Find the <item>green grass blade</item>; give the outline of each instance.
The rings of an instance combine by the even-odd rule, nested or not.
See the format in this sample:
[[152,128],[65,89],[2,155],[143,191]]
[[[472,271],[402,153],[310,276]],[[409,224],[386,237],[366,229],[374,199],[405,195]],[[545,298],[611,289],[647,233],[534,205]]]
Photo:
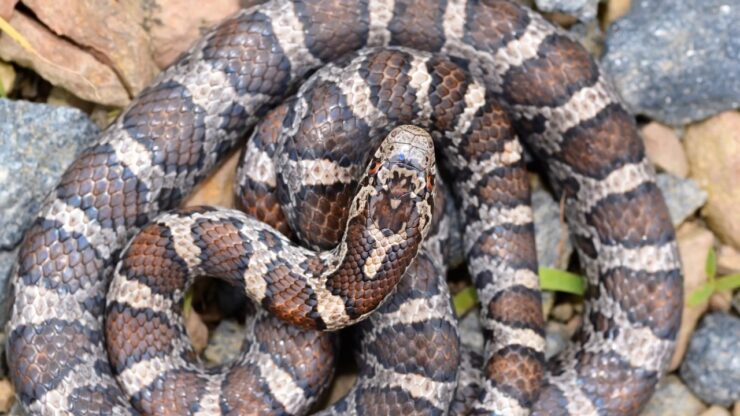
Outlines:
[[477,295],[476,291],[474,287],[469,286],[464,289],[458,293],[453,297],[453,305],[457,316],[460,317],[464,315],[474,308],[478,301]]
[[715,280],[715,286],[716,290],[732,290],[740,288],[740,274],[736,274],[732,275],[729,275]]
[[540,285],[542,290],[550,290],[574,294],[582,296],[585,292],[585,280],[582,276],[561,270],[544,267],[539,268]]
[[711,296],[715,289],[715,282],[707,282],[707,283],[698,288],[692,292],[687,300],[687,306],[693,307],[698,305],[707,300]]
[[716,252],[714,248],[710,247],[706,260],[705,269],[708,278],[711,282],[715,278],[716,274],[716,266],[717,268],[716,259]]

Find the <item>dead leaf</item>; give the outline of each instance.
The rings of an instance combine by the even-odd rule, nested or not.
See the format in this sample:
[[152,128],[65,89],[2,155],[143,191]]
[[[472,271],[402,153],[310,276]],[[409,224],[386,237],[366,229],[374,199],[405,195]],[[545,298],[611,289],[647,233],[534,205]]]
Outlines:
[[9,20],[13,14],[15,6],[18,0],[0,0],[0,16],[4,19]]
[[203,0],[154,0],[147,3],[145,10],[145,26],[150,33],[154,58],[159,68],[164,68],[173,62],[181,53],[189,48],[196,40],[202,36],[204,30],[213,26],[217,23],[240,9],[240,0],[214,0],[209,2],[207,7],[203,7]]
[[[131,8],[116,0],[23,0],[23,3],[35,13],[36,17],[55,33],[90,51],[97,59],[113,68],[114,72],[118,75],[132,97],[148,85],[159,71],[152,58],[148,34],[141,26],[141,17],[136,15]],[[211,7],[200,7],[206,9]]]
[[32,47],[31,51],[23,48],[6,34],[0,35],[0,59],[16,62],[20,65],[34,69],[37,73],[54,85],[59,85],[85,100],[112,106],[125,106],[129,101],[128,93],[112,69],[98,61],[89,54],[70,42],[56,36],[41,24],[20,12],[15,11],[8,23],[22,35]]

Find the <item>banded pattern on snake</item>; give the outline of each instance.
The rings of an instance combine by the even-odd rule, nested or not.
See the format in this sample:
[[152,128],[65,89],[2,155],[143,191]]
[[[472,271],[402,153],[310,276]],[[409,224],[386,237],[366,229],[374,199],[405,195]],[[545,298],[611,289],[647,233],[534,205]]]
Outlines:
[[[577,343],[549,364],[543,390],[503,378],[516,372],[500,371],[513,362],[495,335],[518,327],[522,315],[528,328],[539,321],[528,308],[509,309],[537,296],[531,287],[509,291],[513,297],[499,297],[484,290],[490,284],[502,284],[497,268],[468,262],[490,319],[486,388],[479,394],[482,408],[504,414],[525,413],[531,403],[535,414],[636,414],[645,402],[669,360],[680,318],[681,272],[672,228],[632,120],[593,61],[583,49],[536,14],[506,1],[449,0],[414,2],[403,0],[337,1],[274,1],[243,11],[219,25],[144,91],[92,147],[71,166],[24,240],[14,281],[16,297],[8,329],[8,352],[12,378],[22,403],[32,414],[136,413],[115,382],[103,343],[105,289],[121,248],[130,237],[163,211],[173,207],[268,110],[281,101],[308,72],[364,47],[396,45],[437,53],[469,73],[460,108],[444,114],[465,134],[477,115],[497,126],[511,118],[515,132],[547,167],[555,188],[565,197],[566,213],[580,257],[589,278],[584,324]],[[523,271],[517,274],[502,262],[501,271],[521,285],[521,274],[534,281],[526,213],[476,209],[499,188],[473,187],[474,198],[457,197],[466,219],[467,256],[482,258],[491,254],[475,252],[476,242],[490,250],[498,248],[498,238],[481,239],[488,231],[508,233],[501,241],[513,247]],[[371,88],[357,94],[372,100],[352,109],[359,117],[377,120],[372,113],[384,107],[397,118],[433,113],[428,107],[407,108],[404,99],[425,98],[424,84],[412,78],[405,89],[391,102]],[[486,172],[445,147],[446,169],[475,178]],[[524,379],[543,371],[535,344],[519,355],[534,363]],[[420,65],[411,58],[411,65],[396,67],[401,74]],[[475,152],[478,140],[469,140],[467,150]],[[510,221],[505,225],[488,223],[492,219]],[[513,139],[501,142],[515,148],[518,142]],[[379,137],[370,124],[369,137]],[[510,312],[517,320],[500,319]]]

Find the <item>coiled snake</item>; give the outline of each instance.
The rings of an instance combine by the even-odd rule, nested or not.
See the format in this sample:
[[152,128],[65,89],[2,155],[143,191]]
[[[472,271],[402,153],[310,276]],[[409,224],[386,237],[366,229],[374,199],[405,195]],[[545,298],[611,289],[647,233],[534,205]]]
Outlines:
[[[272,1],[243,11],[220,24],[155,80],[68,170],[27,234],[19,255],[7,349],[11,377],[22,405],[33,414],[137,414],[136,410],[117,384],[104,342],[114,337],[103,329],[108,282],[125,242],[162,212],[175,206],[265,114],[293,91],[306,74],[323,65],[313,84],[297,92],[295,109],[286,111],[282,124],[288,137],[279,156],[280,179],[302,177],[301,170],[324,164],[341,167],[332,179],[354,177],[366,145],[371,147],[395,125],[411,123],[432,129],[443,168],[453,175],[456,204],[461,210],[466,259],[481,299],[487,339],[483,378],[475,394],[474,410],[502,414],[544,414],[636,414],[645,403],[669,361],[679,323],[682,296],[681,273],[673,230],[633,121],[594,62],[579,45],[535,13],[506,1]],[[573,346],[546,364],[542,355],[542,332],[527,182],[517,135],[546,166],[555,190],[563,195],[572,237],[588,279],[583,325]],[[373,305],[359,301],[329,279],[317,287],[284,281],[291,295],[265,302],[279,317],[302,316],[304,326],[333,328],[352,322],[371,312],[395,286],[380,280],[373,283]],[[410,412],[421,395],[417,384],[383,385],[393,398],[377,411]],[[222,400],[203,402],[194,396],[184,413],[239,412]],[[345,137],[344,146],[319,155],[299,137],[313,143],[326,132]],[[371,413],[372,405],[356,395],[331,411]],[[238,380],[228,378],[196,388],[201,393],[230,389]],[[278,392],[269,407],[278,413],[294,409]],[[299,192],[277,192],[286,206],[300,206]],[[304,120],[327,121],[334,130],[312,130]],[[276,240],[263,237],[262,245],[274,250],[261,255],[274,257]],[[441,402],[420,410],[442,414],[447,410]],[[413,49],[363,50],[353,58],[352,52],[381,45]],[[187,263],[188,256],[164,247],[160,250]],[[279,302],[297,306],[290,314],[277,311]],[[156,313],[139,316],[141,326],[151,325]],[[321,262],[305,262],[302,270],[322,270]],[[293,213],[305,212],[298,207],[286,213],[289,222],[300,223]],[[161,376],[145,397],[153,398]],[[347,194],[337,191],[332,199],[340,202]],[[137,239],[159,225],[155,220]],[[187,267],[212,260],[199,257]],[[351,137],[367,137],[362,147]],[[308,113],[323,106],[333,111]],[[346,178],[347,189],[359,187]],[[255,378],[252,371],[238,381]]]

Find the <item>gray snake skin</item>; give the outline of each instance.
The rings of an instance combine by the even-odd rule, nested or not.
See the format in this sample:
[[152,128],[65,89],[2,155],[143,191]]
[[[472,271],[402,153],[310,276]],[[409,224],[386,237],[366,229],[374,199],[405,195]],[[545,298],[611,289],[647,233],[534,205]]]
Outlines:
[[[105,293],[119,254],[127,241],[162,212],[174,207],[267,112],[292,92],[308,72],[332,64],[366,83],[347,90],[341,82],[325,97],[344,97],[338,105],[355,119],[370,123],[340,123],[339,135],[361,133],[376,140],[396,124],[414,123],[431,128],[445,170],[453,174],[456,202],[463,215],[467,263],[481,298],[488,341],[474,411],[501,414],[637,414],[650,396],[671,355],[680,320],[682,295],[681,272],[673,230],[634,124],[596,64],[578,44],[531,11],[506,1],[449,0],[418,2],[387,0],[383,1],[274,1],[242,11],[215,28],[144,91],[68,170],[23,241],[14,282],[15,300],[7,331],[10,374],[22,405],[32,414],[138,414],[114,378],[104,342]],[[583,326],[572,347],[546,364],[542,358],[542,334],[527,180],[517,136],[546,166],[555,190],[563,195],[572,237],[588,279]],[[380,304],[381,300],[338,314],[350,316],[338,327],[363,317]],[[282,177],[290,177],[310,155],[293,152],[296,163],[278,164]],[[365,49],[356,60],[345,58],[355,50],[396,45],[433,53]],[[300,137],[302,117],[294,117],[292,137]],[[303,325],[322,329],[314,312]],[[293,193],[278,190],[279,198],[290,206]],[[206,407],[192,406],[187,412],[207,415]],[[382,299],[393,291],[393,284],[384,286]],[[308,107],[324,98],[315,93]],[[342,166],[341,156],[329,160]],[[307,128],[307,139],[317,137]]]

